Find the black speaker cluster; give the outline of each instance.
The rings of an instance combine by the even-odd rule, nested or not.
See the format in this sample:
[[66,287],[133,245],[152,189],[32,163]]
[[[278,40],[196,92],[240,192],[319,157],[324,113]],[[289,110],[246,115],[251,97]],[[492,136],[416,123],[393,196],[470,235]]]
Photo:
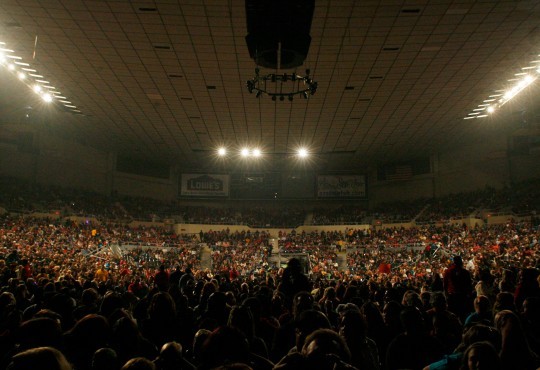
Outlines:
[[315,0],[246,0],[245,4],[247,20],[247,32],[246,41],[250,56],[259,66],[276,69],[291,69],[302,65],[308,53],[311,41],[310,31],[314,10]]

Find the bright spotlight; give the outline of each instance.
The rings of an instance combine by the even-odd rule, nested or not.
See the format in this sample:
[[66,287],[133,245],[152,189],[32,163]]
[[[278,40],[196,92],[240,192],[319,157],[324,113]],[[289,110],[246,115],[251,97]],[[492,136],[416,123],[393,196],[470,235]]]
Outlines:
[[495,109],[493,106],[488,106],[487,108],[487,112],[489,113],[493,113]]
[[241,155],[244,157],[248,157],[250,153],[249,149],[247,148],[243,148],[241,151]]
[[304,148],[300,148],[297,153],[299,157],[304,158],[308,156],[308,152],[307,149]]
[[15,65],[13,64],[9,64],[8,67],[8,69],[13,71],[15,69]]
[[26,75],[22,72],[19,72],[18,74],[18,78],[22,80],[25,79]]
[[36,84],[36,85],[33,86],[33,91],[37,93],[39,93],[41,90],[41,86]]
[[226,148],[222,147],[218,149],[218,155],[221,156],[225,156],[227,152]]
[[45,102],[49,103],[53,100],[51,95],[47,93],[45,94],[43,94],[42,98]]
[[255,157],[259,157],[261,156],[261,152],[260,149],[254,149],[253,152],[253,156]]

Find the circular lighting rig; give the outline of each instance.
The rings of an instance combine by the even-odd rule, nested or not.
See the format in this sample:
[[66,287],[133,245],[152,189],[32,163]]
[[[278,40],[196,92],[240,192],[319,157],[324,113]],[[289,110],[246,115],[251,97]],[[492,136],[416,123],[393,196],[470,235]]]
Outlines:
[[269,95],[274,102],[279,98],[279,101],[284,101],[286,97],[289,101],[293,100],[295,95],[299,95],[306,99],[311,95],[314,95],[319,84],[309,76],[310,70],[306,69],[306,75],[302,76],[295,73],[287,74],[288,73],[280,74],[271,74],[261,75],[259,68],[255,68],[255,77],[247,81],[246,85],[249,93],[252,94],[254,91],[257,99],[263,94]]

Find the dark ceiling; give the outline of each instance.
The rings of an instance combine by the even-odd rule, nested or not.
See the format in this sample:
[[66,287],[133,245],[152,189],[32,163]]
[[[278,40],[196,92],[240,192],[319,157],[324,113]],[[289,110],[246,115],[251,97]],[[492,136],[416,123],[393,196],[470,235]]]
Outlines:
[[[4,68],[0,76],[0,105],[4,121],[14,120],[30,108],[50,120],[55,128],[89,144],[125,155],[175,163],[182,168],[207,168],[215,149],[222,144],[234,150],[243,146],[260,147],[267,158],[287,158],[301,145],[305,145],[320,158],[326,170],[363,167],[377,163],[402,161],[445,150],[470,140],[479,140],[519,118],[520,112],[536,109],[538,89],[534,86],[487,118],[463,119],[491,95],[512,85],[517,73],[536,73],[534,61],[540,52],[540,1],[388,1],[316,0],[311,30],[311,45],[305,63],[295,71],[303,75],[307,67],[318,84],[317,93],[308,99],[273,101],[266,95],[258,99],[247,91],[245,84],[254,75],[255,63],[250,57],[246,43],[246,14],[244,0],[96,1],[68,0],[1,0],[0,8],[0,46],[23,58],[14,60],[25,63],[65,97],[56,99],[56,110],[44,108],[32,91]],[[59,100],[69,101],[72,107],[65,108]],[[263,73],[277,72],[262,68]]]

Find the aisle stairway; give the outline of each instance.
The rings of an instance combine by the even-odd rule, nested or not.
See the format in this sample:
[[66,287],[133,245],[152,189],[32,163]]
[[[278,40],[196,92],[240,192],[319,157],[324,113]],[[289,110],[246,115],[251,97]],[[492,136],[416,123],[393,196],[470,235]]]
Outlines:
[[416,214],[412,220],[414,222],[427,210],[431,207],[431,204],[428,203]]
[[211,255],[212,251],[211,250],[208,246],[207,244],[203,244],[203,246],[201,250],[201,269],[211,269],[212,267],[212,260]]
[[338,269],[339,271],[343,271],[347,270],[347,258],[346,260],[347,252],[345,251],[341,251],[343,252],[338,252],[337,255]]
[[313,220],[313,212],[308,212],[306,215],[304,222],[304,225],[311,225]]

